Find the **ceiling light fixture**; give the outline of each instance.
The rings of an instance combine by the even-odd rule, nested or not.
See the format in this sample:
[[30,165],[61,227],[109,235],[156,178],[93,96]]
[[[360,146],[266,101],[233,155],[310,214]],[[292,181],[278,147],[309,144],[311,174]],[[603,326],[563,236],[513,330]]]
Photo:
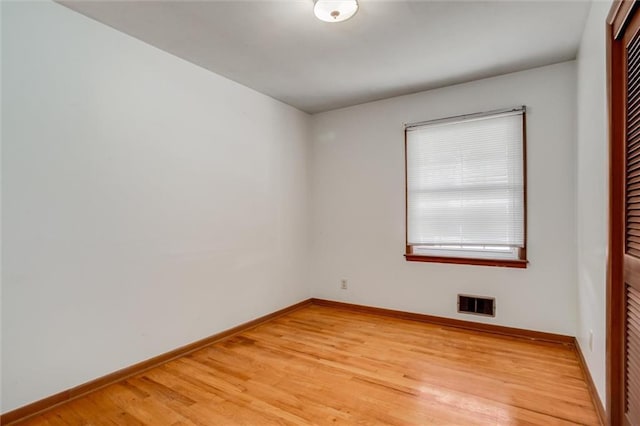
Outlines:
[[314,13],[317,18],[325,22],[331,22],[331,23],[344,21],[352,17],[357,12],[358,8],[357,0],[315,0],[314,9]]

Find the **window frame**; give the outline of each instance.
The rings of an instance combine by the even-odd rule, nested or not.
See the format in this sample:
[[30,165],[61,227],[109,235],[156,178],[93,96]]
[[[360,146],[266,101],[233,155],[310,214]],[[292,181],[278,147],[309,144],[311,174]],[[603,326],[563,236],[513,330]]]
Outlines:
[[[524,213],[523,218],[524,238],[523,247],[517,248],[518,254],[518,259],[507,259],[479,257],[451,256],[443,256],[419,254],[414,253],[413,246],[408,244],[408,185],[407,130],[410,125],[405,125],[404,134],[405,209],[405,261],[473,265],[518,268],[527,268],[528,264],[527,255],[527,184],[527,156],[526,107],[522,105],[521,107],[469,114],[433,120],[428,121],[438,121],[442,120],[461,121],[472,117],[496,115],[502,113],[512,110],[522,110],[522,117],[523,173],[523,195]],[[416,123],[419,124],[425,124],[429,122]]]

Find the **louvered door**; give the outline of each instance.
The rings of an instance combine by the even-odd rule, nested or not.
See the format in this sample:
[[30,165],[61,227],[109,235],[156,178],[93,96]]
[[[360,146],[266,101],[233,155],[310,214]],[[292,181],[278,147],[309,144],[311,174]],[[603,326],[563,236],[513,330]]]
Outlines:
[[624,259],[624,304],[623,321],[624,325],[623,376],[623,398],[625,421],[632,425],[640,425],[640,38],[635,31],[629,34],[626,46],[626,132],[626,166],[625,199],[626,203],[625,228],[626,253]]
[[626,1],[615,4],[609,23],[610,36],[609,41],[610,62],[609,75],[611,84],[610,99],[611,137],[611,180],[609,286],[608,350],[609,354],[608,376],[609,384],[609,420],[612,425],[627,425],[640,426],[640,37],[638,31],[640,27],[640,16],[636,1]]
[[640,425],[640,291],[633,286],[627,284],[625,297],[626,301],[626,327],[625,338],[626,344],[624,357],[626,362],[625,377],[624,411],[628,422],[633,425]]

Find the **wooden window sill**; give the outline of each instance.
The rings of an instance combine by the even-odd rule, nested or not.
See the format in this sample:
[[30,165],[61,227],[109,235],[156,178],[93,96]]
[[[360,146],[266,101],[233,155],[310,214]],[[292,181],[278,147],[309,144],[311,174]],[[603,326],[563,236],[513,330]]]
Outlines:
[[527,268],[528,260],[493,259],[471,258],[450,257],[418,255],[414,254],[405,254],[406,261],[442,263],[487,266],[518,268]]

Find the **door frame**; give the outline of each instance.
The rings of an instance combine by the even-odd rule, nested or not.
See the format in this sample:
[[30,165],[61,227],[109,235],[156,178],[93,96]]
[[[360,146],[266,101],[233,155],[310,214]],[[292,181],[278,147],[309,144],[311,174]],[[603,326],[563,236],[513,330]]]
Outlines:
[[625,252],[625,170],[626,144],[625,135],[626,125],[625,114],[626,66],[625,47],[621,39],[623,33],[638,5],[638,0],[615,0],[607,18],[607,80],[609,131],[609,212],[606,309],[607,313],[606,360],[607,373],[606,386],[607,421],[609,425],[623,425],[625,412],[624,384],[625,328],[624,304],[625,300],[624,287],[624,266],[623,259]]

